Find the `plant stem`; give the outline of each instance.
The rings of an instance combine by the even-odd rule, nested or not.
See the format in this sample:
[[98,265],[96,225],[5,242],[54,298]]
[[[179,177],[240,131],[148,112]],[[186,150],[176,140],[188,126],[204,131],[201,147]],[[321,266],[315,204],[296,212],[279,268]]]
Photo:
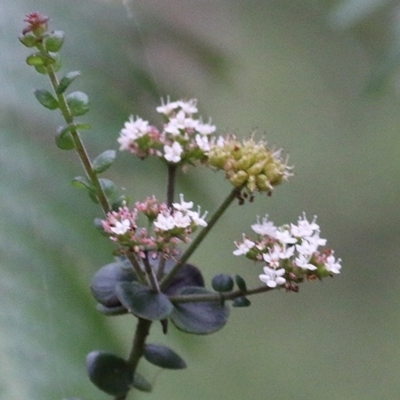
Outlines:
[[[105,214],[107,214],[111,209],[110,205],[101,185],[101,184],[97,175],[93,168],[92,164],[77,129],[73,128],[70,132],[77,152],[87,176],[94,187],[98,199]],[[63,94],[57,92],[59,82],[52,65],[47,65],[46,69],[54,91],[57,98],[60,110],[67,124],[72,124],[74,120],[66,100]],[[43,55],[48,55],[42,43],[38,42],[37,46]]]
[[174,164],[168,164],[168,173],[167,194],[167,204],[168,208],[171,208],[174,200],[174,196],[175,186],[176,176],[177,166]]
[[222,300],[232,300],[239,297],[248,296],[260,293],[267,292],[274,289],[265,285],[256,288],[244,291],[240,290],[231,291],[227,292],[219,292],[207,294],[191,295],[181,295],[169,296],[169,300],[173,303],[183,303],[206,302],[219,302]]
[[173,278],[180,269],[189,258],[204,239],[208,233],[223,214],[227,209],[232,202],[238,195],[241,191],[242,187],[234,188],[213,215],[207,225],[198,235],[184,253],[177,263],[165,277],[161,280],[160,284],[161,290],[165,289],[171,282]]

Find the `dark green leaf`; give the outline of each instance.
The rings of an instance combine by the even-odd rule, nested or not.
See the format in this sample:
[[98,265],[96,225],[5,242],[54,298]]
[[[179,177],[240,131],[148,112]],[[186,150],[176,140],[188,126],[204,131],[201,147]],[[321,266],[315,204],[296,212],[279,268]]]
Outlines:
[[56,91],[60,94],[65,92],[65,91],[69,86],[76,78],[80,76],[80,72],[78,71],[74,71],[67,73],[60,81]]
[[54,61],[51,57],[43,55],[44,54],[39,53],[36,53],[29,55],[26,60],[26,63],[31,66],[45,66],[55,62]]
[[[168,294],[174,294],[183,287],[194,286],[205,287],[204,280],[201,272],[198,268],[191,264],[184,264],[177,274],[176,274],[171,283],[166,289],[165,292]],[[166,272],[170,270],[174,264],[167,261]]]
[[[174,306],[174,310],[171,316],[171,320],[177,328],[187,333],[200,334],[210,334],[222,328],[227,321],[229,314],[229,308],[225,305],[219,302],[194,302],[190,303],[179,303]],[[182,295],[208,294],[212,292],[200,287],[185,287],[178,291],[177,294]]]
[[106,195],[108,195],[109,196],[114,194],[116,190],[116,187],[113,181],[106,179],[100,178],[102,179],[99,179],[101,186]]
[[55,139],[57,147],[64,150],[71,150],[75,148],[75,145],[72,137],[70,132],[72,128],[70,124],[69,126],[63,126],[58,128]]
[[110,353],[98,351],[94,351],[89,353],[86,359],[86,364],[89,378],[95,386],[96,386],[101,390],[111,395],[122,395],[127,393],[131,388],[133,384],[133,373],[131,368],[124,359]]
[[57,100],[48,90],[42,89],[36,89],[35,91],[34,89],[34,94],[38,101],[45,107],[51,110],[57,109],[59,106],[59,104]]
[[186,363],[182,358],[169,348],[161,345],[147,344],[145,347],[144,356],[147,361],[162,368],[169,369],[183,369],[187,367]]
[[45,66],[41,65],[35,65],[34,67],[37,72],[41,74],[47,74],[47,70]]
[[117,297],[116,288],[117,283],[122,282],[131,282],[137,279],[132,267],[127,268],[125,261],[119,261],[117,262],[111,263],[104,266],[96,272],[91,282],[91,290],[94,297],[98,302],[107,307],[112,307],[121,306],[121,303]]
[[233,307],[247,307],[251,305],[251,302],[245,297],[237,297],[239,298],[235,298],[232,304]]
[[112,164],[116,157],[116,151],[114,150],[106,150],[98,156],[93,160],[93,168],[97,174],[103,172],[109,168]]
[[103,314],[107,316],[116,316],[123,315],[128,313],[127,309],[123,306],[109,307],[107,307],[99,303],[96,305],[96,309]]
[[36,45],[38,41],[37,37],[33,34],[31,33],[27,33],[27,34],[20,36],[19,39],[22,44],[29,48],[36,46]]
[[128,311],[137,316],[149,320],[159,320],[167,318],[173,310],[173,305],[165,294],[152,291],[149,287],[144,286],[136,282],[119,282],[116,286],[116,293],[119,300],[128,310]]
[[230,275],[222,274],[217,274],[212,280],[212,286],[215,291],[221,292],[225,292],[233,290],[234,282]]
[[58,52],[61,48],[64,42],[65,37],[65,33],[62,31],[53,31],[45,38],[44,43],[46,50],[52,52]]
[[66,95],[66,100],[69,107],[70,111],[73,116],[80,116],[86,114],[90,109],[89,99],[87,95],[85,93],[78,91],[71,93],[67,96]]
[[241,276],[237,275],[235,275],[235,281],[238,287],[242,292],[246,292],[247,290],[247,286],[244,280]]

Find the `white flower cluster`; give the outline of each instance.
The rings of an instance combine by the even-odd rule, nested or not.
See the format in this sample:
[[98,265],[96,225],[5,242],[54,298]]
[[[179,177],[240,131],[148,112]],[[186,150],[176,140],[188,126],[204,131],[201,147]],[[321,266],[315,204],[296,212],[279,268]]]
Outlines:
[[172,212],[165,210],[160,212],[154,222],[154,226],[160,231],[172,231],[176,229],[186,229],[190,228],[191,230],[198,226],[207,226],[205,219],[208,213],[206,212],[200,217],[200,206],[198,206],[198,211],[192,211],[191,209],[193,206],[193,202],[185,202],[182,193],[180,196],[181,202],[172,204],[173,208]]
[[298,219],[298,223],[277,227],[269,220],[267,214],[263,219],[258,218],[257,223],[252,225],[253,231],[259,235],[259,239],[253,241],[243,235],[243,241],[235,243],[237,248],[232,254],[237,255],[244,255],[252,260],[264,262],[263,274],[259,275],[260,280],[272,288],[286,284],[300,282],[306,277],[322,277],[340,273],[341,265],[341,259],[335,259],[333,250],[320,251],[318,247],[326,245],[326,239],[320,238],[320,228],[316,221],[316,216],[310,223],[304,215]]
[[210,150],[210,146],[217,139],[209,137],[216,131],[216,127],[209,122],[205,123],[200,119],[193,117],[198,112],[196,99],[192,99],[188,101],[181,100],[172,102],[168,99],[166,103],[162,100],[162,105],[156,108],[157,112],[163,115],[166,121],[161,131],[155,127],[148,124],[150,123],[138,117],[131,116],[128,122],[127,121],[120,133],[119,142],[121,151],[126,150],[131,152],[142,158],[144,158],[150,155],[154,155],[164,158],[167,162],[175,164],[180,162],[184,159],[191,162],[199,160],[201,161]]

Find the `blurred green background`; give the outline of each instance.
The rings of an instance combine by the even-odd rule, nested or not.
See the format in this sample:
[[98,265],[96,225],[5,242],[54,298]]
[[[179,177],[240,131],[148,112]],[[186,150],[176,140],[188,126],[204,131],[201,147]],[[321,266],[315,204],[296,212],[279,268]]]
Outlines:
[[[111,259],[112,245],[93,229],[92,220],[102,214],[83,191],[71,188],[70,179],[83,173],[74,152],[60,152],[54,145],[54,133],[62,117],[39,106],[31,90],[50,85],[23,62],[30,52],[17,41],[25,14],[36,10],[51,16],[51,27],[67,32],[63,71],[80,70],[83,76],[72,88],[88,92],[93,110],[82,119],[95,127],[83,137],[92,157],[107,148],[117,148],[117,134],[131,113],[155,120],[154,107],[169,93],[173,98],[196,97],[205,120],[210,116],[221,132],[246,135],[255,130],[268,138],[270,144],[286,149],[296,176],[275,190],[273,197],[257,196],[254,205],[233,206],[191,261],[202,267],[208,284],[215,273],[239,273],[255,285],[260,268],[232,255],[233,242],[248,232],[257,215],[268,213],[277,224],[295,221],[304,210],[310,218],[317,213],[322,232],[343,262],[342,274],[335,278],[302,285],[298,294],[279,292],[253,297],[250,309],[233,309],[227,327],[214,335],[203,337],[184,335],[172,329],[166,338],[155,325],[150,341],[169,345],[187,360],[189,368],[182,372],[161,372],[143,362],[139,370],[156,384],[152,395],[135,392],[134,399],[238,399],[355,400],[398,399],[400,390],[399,235],[400,109],[398,65],[400,50],[399,8],[396,2],[385,0],[302,1],[168,0],[108,0],[0,0],[0,292],[0,399],[53,400],[76,396],[85,399],[108,399],[87,380],[84,362],[86,354],[95,349],[111,350],[123,356],[128,352],[135,320],[127,316],[108,319],[97,313],[88,289],[92,274]],[[158,160],[142,162],[122,153],[108,175],[135,200],[150,194],[164,195],[165,172]],[[179,191],[212,212],[231,188],[221,174],[193,170],[181,178]]]

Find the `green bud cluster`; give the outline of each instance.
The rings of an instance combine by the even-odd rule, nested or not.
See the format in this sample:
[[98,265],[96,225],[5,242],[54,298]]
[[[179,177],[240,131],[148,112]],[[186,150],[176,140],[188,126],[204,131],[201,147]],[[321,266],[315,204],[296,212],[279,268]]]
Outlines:
[[273,151],[267,147],[264,141],[255,142],[253,138],[248,139],[241,142],[234,136],[232,135],[227,137],[222,145],[218,144],[213,147],[210,151],[208,161],[211,166],[217,169],[223,169],[233,186],[238,187],[246,187],[251,194],[255,191],[264,192],[271,192],[273,188],[291,175],[289,171],[290,169],[279,157],[281,151]]

